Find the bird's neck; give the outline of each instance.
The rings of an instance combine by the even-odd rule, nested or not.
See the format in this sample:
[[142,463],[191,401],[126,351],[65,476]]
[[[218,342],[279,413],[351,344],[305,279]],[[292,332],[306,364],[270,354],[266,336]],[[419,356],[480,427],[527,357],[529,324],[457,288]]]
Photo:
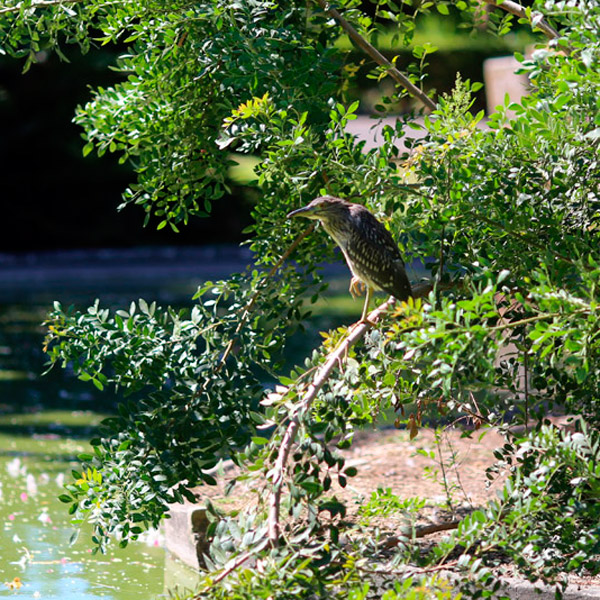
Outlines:
[[322,220],[322,225],[327,232],[334,240],[340,248],[344,249],[351,236],[351,232],[345,227],[332,226],[332,224]]

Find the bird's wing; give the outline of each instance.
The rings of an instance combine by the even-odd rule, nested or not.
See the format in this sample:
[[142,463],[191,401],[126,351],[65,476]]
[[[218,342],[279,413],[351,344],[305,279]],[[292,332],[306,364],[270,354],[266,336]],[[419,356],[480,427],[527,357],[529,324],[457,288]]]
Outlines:
[[385,291],[400,300],[405,300],[412,295],[411,287],[404,267],[404,263],[398,247],[390,233],[372,214],[365,210],[360,216],[361,224],[359,228],[361,234],[348,246],[348,252],[355,263],[356,269],[362,272],[354,273],[362,279],[365,275],[368,279],[366,283],[376,284],[372,287]]

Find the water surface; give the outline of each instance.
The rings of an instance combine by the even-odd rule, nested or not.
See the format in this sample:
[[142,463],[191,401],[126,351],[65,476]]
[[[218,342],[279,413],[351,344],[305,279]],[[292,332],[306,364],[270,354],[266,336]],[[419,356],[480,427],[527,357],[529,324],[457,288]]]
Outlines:
[[[107,554],[91,554],[90,527],[82,527],[78,539],[71,545],[70,540],[76,530],[70,522],[65,505],[56,498],[62,491],[62,484],[69,479],[71,469],[80,467],[75,455],[87,450],[86,439],[71,439],[65,433],[71,427],[79,431],[93,428],[102,416],[87,412],[40,411],[28,413],[0,415],[0,535],[0,595],[16,593],[19,598],[58,598],[72,600],[90,600],[95,598],[133,600],[160,597],[165,591],[165,556],[161,532],[154,532],[123,550],[114,545]],[[10,434],[11,426],[23,435]]]
[[[0,597],[35,598],[137,600],[167,597],[171,588],[192,589],[196,575],[165,554],[161,532],[153,532],[122,550],[114,543],[106,555],[92,554],[91,528],[83,526],[74,544],[69,543],[75,531],[67,511],[67,506],[58,500],[63,484],[71,479],[71,469],[79,469],[78,454],[89,451],[89,439],[97,435],[98,422],[115,411],[119,398],[78,380],[68,369],[56,368],[42,378],[46,360],[42,351],[44,330],[41,324],[55,300],[85,310],[98,296],[105,307],[127,308],[131,301],[143,297],[149,302],[178,307],[190,306],[195,289],[205,280],[227,277],[233,271],[243,271],[250,258],[246,250],[203,248],[112,250],[22,255],[0,255]],[[350,322],[362,307],[361,301],[353,302],[347,294],[347,273],[342,264],[342,290],[338,299],[332,298],[318,303],[305,331],[299,333],[289,342],[289,366],[302,360],[308,349],[321,341],[318,331]]]

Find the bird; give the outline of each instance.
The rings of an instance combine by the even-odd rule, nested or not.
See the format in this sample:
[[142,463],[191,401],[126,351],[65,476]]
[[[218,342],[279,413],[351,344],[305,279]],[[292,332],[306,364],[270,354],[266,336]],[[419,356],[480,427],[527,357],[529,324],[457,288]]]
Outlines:
[[366,297],[360,322],[366,322],[369,303],[374,290],[384,291],[401,301],[407,301],[412,295],[412,288],[406,273],[404,262],[398,247],[390,233],[384,226],[369,210],[362,205],[329,195],[314,198],[308,205],[288,213],[287,218],[302,217],[320,221],[327,232],[334,240],[342,251],[352,275],[349,291],[355,299],[362,284],[366,289]]

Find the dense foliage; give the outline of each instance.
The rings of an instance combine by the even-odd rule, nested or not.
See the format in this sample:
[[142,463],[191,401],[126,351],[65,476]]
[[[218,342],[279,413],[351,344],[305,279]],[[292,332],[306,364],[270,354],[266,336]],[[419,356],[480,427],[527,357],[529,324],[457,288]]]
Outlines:
[[[76,519],[92,521],[100,548],[115,533],[124,544],[159,519],[196,484],[214,484],[213,468],[222,457],[232,457],[258,491],[257,505],[245,513],[225,515],[212,508],[210,570],[198,597],[247,598],[327,597],[446,598],[455,593],[435,573],[444,563],[465,596],[488,597],[500,584],[497,567],[508,557],[528,579],[561,583],[564,572],[597,572],[599,464],[600,343],[598,306],[600,275],[600,9],[595,1],[538,0],[520,19],[548,35],[529,56],[517,55],[531,91],[520,103],[500,105],[483,128],[470,110],[475,85],[458,79],[454,94],[435,98],[435,109],[420,121],[411,115],[384,129],[380,147],[369,151],[344,129],[360,107],[345,101],[345,88],[355,69],[335,43],[342,25],[352,25],[364,41],[393,23],[401,43],[409,43],[420,14],[432,10],[472,23],[482,19],[480,2],[378,2],[372,18],[353,0],[339,1],[336,12],[323,2],[208,1],[9,2],[0,11],[0,49],[31,62],[39,49],[77,42],[85,52],[92,40],[129,44],[118,65],[128,79],[114,88],[102,89],[75,115],[89,141],[83,151],[113,152],[134,163],[138,176],[124,196],[171,228],[208,213],[226,188],[224,175],[233,151],[260,156],[252,244],[257,266],[228,280],[203,285],[193,311],[182,314],[141,301],[114,313],[97,305],[80,314],[57,305],[49,320],[48,355],[99,387],[114,386],[126,395],[118,417],[110,419],[63,495]],[[341,524],[347,508],[334,495],[356,472],[336,451],[351,444],[353,432],[392,407],[415,433],[423,416],[435,412],[504,430],[507,442],[498,452],[498,469],[508,468],[509,477],[499,500],[464,518],[455,532],[424,556],[406,539],[392,556],[382,551],[365,512],[360,525],[348,531]],[[394,310],[379,310],[379,323],[332,331],[304,363],[285,376],[281,366],[287,340],[307,316],[306,305],[324,290],[315,264],[331,256],[331,241],[312,228],[301,233],[284,215],[324,191],[365,203],[386,222],[408,258],[422,260],[431,271],[429,295]],[[510,30],[518,6],[506,1],[486,14],[487,26],[501,35]],[[554,406],[581,417],[576,433],[557,430],[543,421]],[[415,46],[410,81],[421,86],[432,46]],[[372,69],[374,78],[396,77],[391,64],[383,62]],[[420,134],[401,151],[407,125]],[[264,380],[279,380],[276,390],[265,390]],[[508,425],[526,425],[522,438]]]

